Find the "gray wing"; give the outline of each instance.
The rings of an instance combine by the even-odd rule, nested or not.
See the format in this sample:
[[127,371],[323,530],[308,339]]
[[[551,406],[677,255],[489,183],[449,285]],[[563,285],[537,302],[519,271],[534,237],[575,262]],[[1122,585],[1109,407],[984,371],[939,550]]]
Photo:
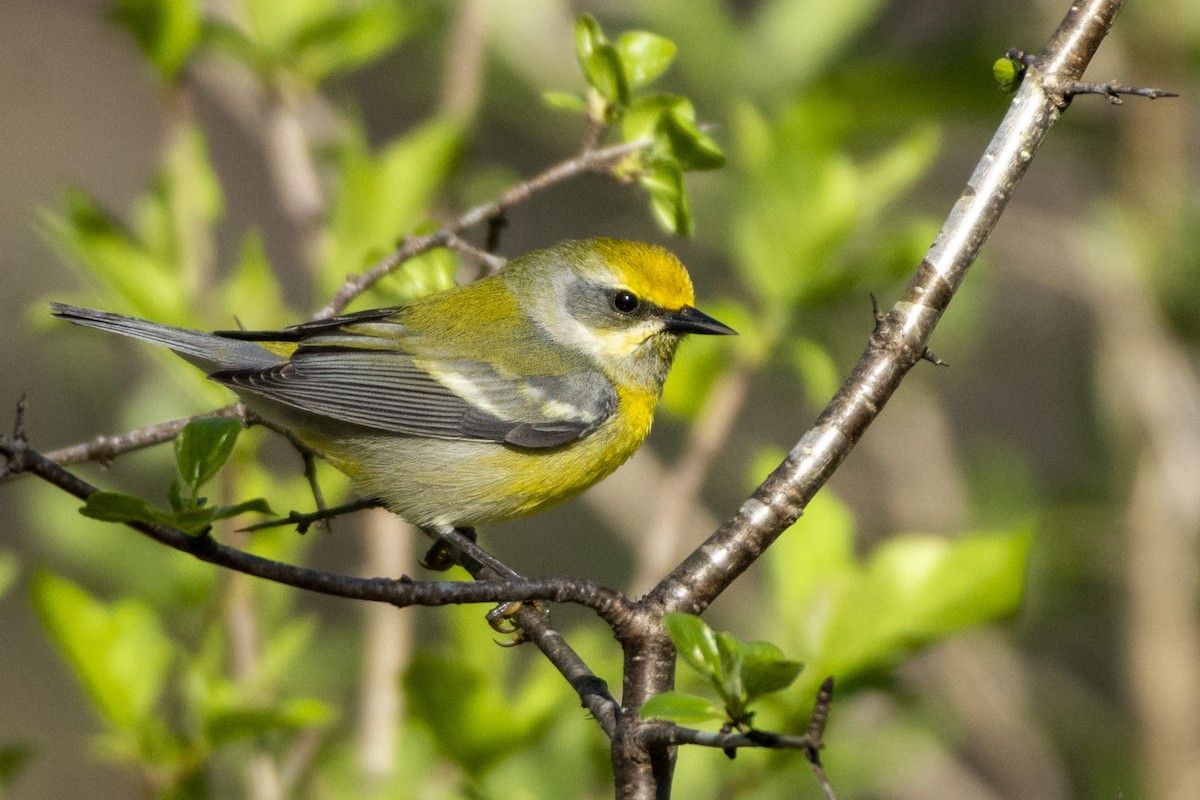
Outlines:
[[487,363],[468,361],[436,362],[422,366],[402,352],[321,346],[300,347],[289,361],[264,369],[218,371],[209,376],[217,382],[321,416],[382,431],[445,439],[502,442],[529,448],[547,448],[563,445],[588,435],[615,411],[617,394],[609,381],[599,372],[586,372],[566,377],[554,376],[519,377],[503,374]]

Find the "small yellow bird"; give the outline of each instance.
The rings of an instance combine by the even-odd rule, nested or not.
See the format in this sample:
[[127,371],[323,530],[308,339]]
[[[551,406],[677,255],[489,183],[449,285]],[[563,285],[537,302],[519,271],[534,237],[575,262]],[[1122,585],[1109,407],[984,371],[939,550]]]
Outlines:
[[604,238],[565,243],[518,257],[493,276],[424,297],[406,306],[363,311],[275,331],[192,331],[111,313],[54,303],[52,313],[72,322],[164,345],[230,388],[258,415],[287,432],[352,478],[358,490],[414,524],[432,530],[473,527],[522,517],[562,503],[608,475],[633,454],[646,436],[677,346],[684,334],[732,334],[736,331],[692,307],[693,287],[687,271],[672,253],[655,245]]

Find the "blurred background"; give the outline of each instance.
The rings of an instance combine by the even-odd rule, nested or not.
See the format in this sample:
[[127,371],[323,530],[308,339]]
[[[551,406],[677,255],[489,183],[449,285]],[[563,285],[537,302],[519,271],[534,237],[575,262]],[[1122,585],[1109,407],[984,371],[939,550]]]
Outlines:
[[[583,92],[571,22],[588,11],[610,35],[641,28],[674,40],[679,52],[654,89],[687,96],[726,156],[725,167],[686,175],[694,235],[664,232],[643,190],[592,174],[550,188],[508,213],[498,252],[508,257],[568,238],[608,235],[665,243],[690,267],[700,306],[744,332],[737,343],[688,343],[648,446],[616,475],[566,507],[483,535],[487,546],[523,573],[580,575],[640,594],[723,519],[799,437],[855,361],[871,329],[870,296],[893,303],[1008,107],[990,68],[1009,46],[1036,52],[1064,15],[1068,2],[983,3],[783,0],[622,2],[328,2],[200,4],[227,29],[176,54],[135,35],[186,18],[193,3],[6,0],[0,11],[0,405],[28,396],[26,431],[42,451],[221,406],[229,397],[166,355],[52,322],[46,300],[76,301],[202,327],[290,325],[320,309],[346,273],[366,269],[406,233],[452,217],[579,150],[585,118],[543,101],[543,92]],[[802,731],[813,687],[828,670],[850,678],[834,707],[825,762],[840,796],[892,798],[1200,797],[1200,627],[1196,568],[1200,510],[1200,259],[1197,255],[1200,5],[1185,1],[1129,5],[1087,75],[1180,92],[1172,101],[1077,99],[1048,140],[931,343],[948,368],[919,364],[775,560],[754,569],[704,617],[717,628],[773,641],[808,664],[804,686],[761,712],[775,728]],[[80,518],[73,499],[27,477],[0,487],[0,797],[609,797],[605,743],[560,679],[534,658],[494,647],[479,610],[371,610],[223,575],[121,528]],[[919,586],[913,543],[976,541],[983,533],[1017,541],[1023,576],[980,574],[923,628],[903,621],[854,661],[818,619],[821,596],[871,619],[916,608],[875,590],[872,555],[893,543]],[[383,514],[336,522],[332,532],[221,535],[274,557],[357,574],[414,574],[422,542]],[[685,797],[819,796],[798,756],[744,752],[732,763],[716,751],[681,755],[675,790]],[[133,618],[147,645],[125,652],[137,726],[118,718],[69,634],[47,632],[66,598],[102,640]],[[268,498],[277,511],[308,506],[296,454],[262,431],[247,432],[221,491]],[[91,481],[161,500],[172,456],[169,445],[78,470]],[[355,306],[395,302],[474,269],[445,252],[425,258]],[[615,688],[620,656],[590,616],[565,608],[555,618]],[[332,497],[346,490],[336,475],[321,473]],[[820,594],[836,568],[841,594]],[[370,7],[353,25],[337,14]]]

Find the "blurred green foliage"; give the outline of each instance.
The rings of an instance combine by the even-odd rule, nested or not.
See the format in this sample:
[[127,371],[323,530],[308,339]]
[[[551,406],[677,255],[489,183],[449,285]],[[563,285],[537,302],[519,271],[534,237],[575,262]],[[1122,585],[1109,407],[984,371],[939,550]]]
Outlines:
[[[696,236],[688,248],[723,271],[700,284],[704,308],[742,333],[732,345],[703,338],[682,348],[662,402],[677,431],[701,416],[717,376],[745,368],[755,388],[788,386],[787,414],[815,411],[833,394],[849,362],[838,341],[860,343],[870,325],[868,292],[890,297],[919,260],[937,228],[917,199],[937,157],[962,132],[929,113],[940,104],[990,125],[1003,109],[986,65],[1009,41],[963,42],[978,75],[962,77],[963,58],[876,46],[870,32],[899,10],[873,0],[824,3],[813,0],[662,0],[561,24],[554,47],[578,63],[579,73],[530,76],[489,48],[487,66],[500,75],[482,100],[521,142],[545,145],[553,112],[524,101],[541,96],[593,146],[649,141],[617,165],[610,176],[640,188],[661,231]],[[128,213],[116,213],[79,188],[41,218],[47,242],[82,278],[73,301],[196,328],[224,327],[234,312],[255,329],[291,324],[325,302],[347,277],[384,259],[405,235],[432,230],[474,192],[571,152],[575,139],[514,165],[489,163],[481,127],[428,106],[410,125],[377,133],[348,85],[370,73],[425,88],[438,77],[409,69],[442,62],[457,6],[416,0],[242,0],[230,16],[214,17],[193,0],[118,0],[112,16],[132,37],[162,93],[166,130],[157,172]],[[365,645],[355,624],[310,615],[290,588],[258,584],[250,588],[180,555],[88,525],[53,492],[31,492],[39,536],[58,573],[38,572],[30,587],[37,614],[95,710],[100,732],[95,754],[131,769],[157,798],[241,796],[244,765],[261,756],[280,766],[309,753],[292,786],[295,797],[592,797],[609,793],[608,745],[564,681],[543,660],[493,647],[477,608],[407,611],[436,619],[401,677],[409,707],[395,725],[400,751],[392,775],[369,781],[361,772],[350,709]],[[871,531],[828,489],[765,556],[752,612],[727,626],[765,641],[744,642],[690,617],[669,623],[683,660],[679,692],[653,702],[647,714],[802,733],[819,683],[831,673],[839,686],[826,760],[843,795],[884,796],[904,764],[945,755],[958,734],[940,706],[894,690],[893,671],[923,647],[1018,612],[1025,596],[1030,549],[1056,546],[1049,568],[1078,580],[1079,596],[1102,596],[1083,567],[1097,512],[1076,514],[1091,486],[1047,514],[1023,457],[1004,443],[986,448],[967,471],[975,529],[944,535]],[[286,115],[316,104],[333,130],[304,149],[324,194],[320,211],[299,272],[272,260],[264,233],[226,216],[226,200],[205,117],[178,96],[195,90],[192,69],[213,64],[233,70],[251,100]],[[282,471],[270,435],[218,425],[194,428],[178,441],[174,467],[164,449],[139,464],[150,476],[179,471],[166,512],[131,494],[107,493],[92,504],[93,517],[158,521],[200,531],[232,509],[305,508],[313,503],[295,459]],[[719,753],[683,748],[676,774],[677,796],[739,798],[818,796],[802,757],[750,752],[732,764]],[[140,421],[227,404],[228,394],[167,353],[151,378],[131,378],[127,393]],[[407,263],[356,301],[363,306],[396,304],[451,284],[462,270],[458,253],[439,248]],[[755,419],[725,466],[726,483],[752,485],[777,464],[804,420]],[[234,591],[251,595],[261,648],[251,675],[234,675],[222,604]],[[572,624],[565,636],[612,687],[620,684],[620,659],[604,629]],[[1200,318],[1188,293],[1193,257],[1157,283],[1173,324],[1193,336]],[[304,562],[314,539],[276,530],[255,532],[243,546],[271,558]],[[1110,789],[1093,764],[1116,763],[1105,748],[1071,729],[1080,784]],[[31,758],[83,756],[39,753],[22,744],[0,747],[0,787],[13,784]],[[869,705],[882,691],[894,697],[890,716],[840,725],[841,709]],[[1073,621],[1084,600],[1033,598]],[[1108,228],[1136,240],[1140,225],[1114,211]],[[345,479],[323,468],[320,481],[334,500],[345,494]],[[0,592],[14,579],[15,560],[0,554]],[[1111,709],[1092,695],[1088,720],[1110,720]],[[1038,534],[1049,526],[1065,537],[1047,546]],[[1133,765],[1109,767],[1127,781]],[[542,5],[566,18],[566,3]],[[997,61],[1001,81],[1016,78]],[[490,14],[525,13],[496,5]]]

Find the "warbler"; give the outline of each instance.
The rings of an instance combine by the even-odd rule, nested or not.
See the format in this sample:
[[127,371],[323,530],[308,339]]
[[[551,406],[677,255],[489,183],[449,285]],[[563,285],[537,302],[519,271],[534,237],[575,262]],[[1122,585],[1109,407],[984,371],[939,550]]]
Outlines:
[[686,334],[735,334],[731,328],[694,308],[692,280],[678,259],[663,247],[605,237],[564,243],[516,258],[494,275],[423,297],[407,305],[352,313],[274,331],[195,331],[55,302],[52,313],[72,322],[166,346],[236,393],[248,408],[350,476],[358,491],[426,530],[474,527],[516,519],[562,503],[608,475],[631,456],[644,441],[679,341]]

